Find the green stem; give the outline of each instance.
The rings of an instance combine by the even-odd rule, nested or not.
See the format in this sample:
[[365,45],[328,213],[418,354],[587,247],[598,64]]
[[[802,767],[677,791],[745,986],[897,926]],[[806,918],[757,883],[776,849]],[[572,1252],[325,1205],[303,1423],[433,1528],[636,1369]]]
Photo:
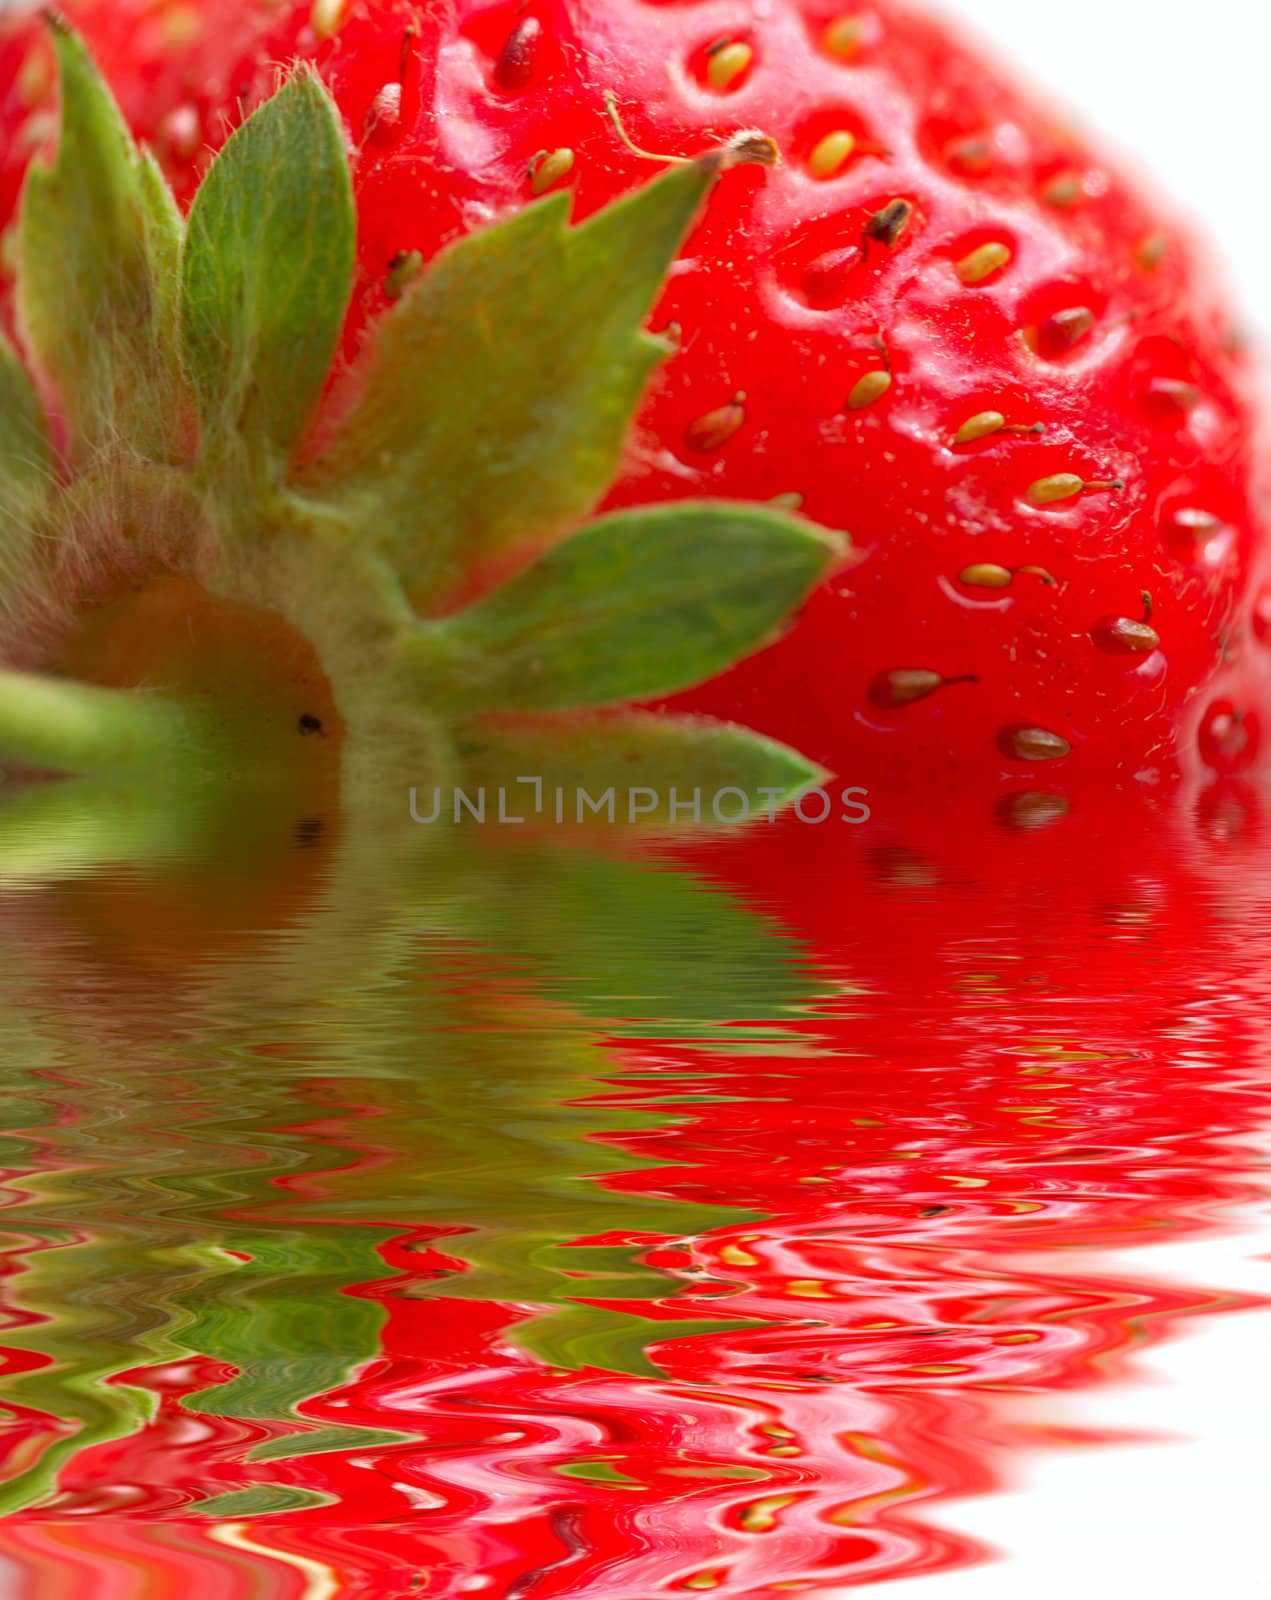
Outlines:
[[166,767],[208,747],[206,734],[196,713],[187,705],[146,691],[106,689],[66,680],[0,669],[0,762],[71,775],[84,775],[148,767],[161,777]]

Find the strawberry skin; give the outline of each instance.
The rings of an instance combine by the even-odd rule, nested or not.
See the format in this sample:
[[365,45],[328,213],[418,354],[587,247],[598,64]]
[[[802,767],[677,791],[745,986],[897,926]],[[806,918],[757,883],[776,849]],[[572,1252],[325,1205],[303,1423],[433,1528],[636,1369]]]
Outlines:
[[[311,58],[346,120],[359,216],[359,276],[343,344],[349,358],[414,259],[523,206],[542,187],[572,186],[583,219],[657,171],[622,144],[602,111],[612,93],[633,143],[659,154],[689,154],[750,126],[773,137],[785,157],[779,171],[739,173],[687,244],[651,325],[678,328],[679,349],[646,396],[609,509],[694,497],[760,500],[797,495],[808,518],[851,533],[854,558],[817,592],[795,627],[765,652],[672,704],[742,721],[795,746],[856,783],[1058,790],[1252,773],[1263,759],[1263,706],[1271,680],[1271,602],[1250,366],[1211,278],[1210,257],[1086,147],[936,23],[886,3],[851,12],[840,0],[781,0],[762,18],[731,0],[687,6],[565,0],[413,7],[376,0],[258,8],[220,1],[163,8],[130,0],[108,9],[71,7],[135,130],[155,146],[182,200],[230,128],[275,88],[278,62]],[[0,203],[11,206],[21,169],[54,104],[52,81],[20,29],[0,57],[7,158]]]

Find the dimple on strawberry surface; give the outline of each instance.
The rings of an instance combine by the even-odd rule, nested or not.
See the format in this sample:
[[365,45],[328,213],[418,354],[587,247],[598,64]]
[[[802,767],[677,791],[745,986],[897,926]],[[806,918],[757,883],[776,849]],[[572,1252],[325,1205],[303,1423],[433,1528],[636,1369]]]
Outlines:
[[[156,150],[183,204],[229,130],[276,89],[280,67],[298,56],[312,60],[344,119],[358,215],[357,276],[336,367],[350,363],[410,274],[452,240],[513,214],[545,190],[572,189],[576,221],[650,181],[659,169],[622,142],[605,110],[611,95],[631,142],[658,155],[692,155],[750,127],[776,141],[782,165],[732,174],[681,251],[650,324],[677,345],[649,386],[604,510],[702,498],[783,503],[852,538],[851,551],[777,643],[670,705],[750,724],[853,780],[882,786],[1154,784],[1256,769],[1261,759],[1271,658],[1254,374],[1203,247],[1050,114],[936,23],[897,5],[846,8],[841,0],[473,3],[129,4],[70,7],[134,130]],[[57,95],[45,45],[19,25],[5,45],[6,202],[30,152],[46,138]],[[470,380],[499,388],[502,351]],[[323,450],[321,419],[306,448]]]

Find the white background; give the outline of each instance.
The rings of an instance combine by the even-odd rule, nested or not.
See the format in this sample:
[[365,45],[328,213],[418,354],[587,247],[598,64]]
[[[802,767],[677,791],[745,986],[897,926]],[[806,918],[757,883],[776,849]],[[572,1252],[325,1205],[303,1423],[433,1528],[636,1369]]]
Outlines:
[[[1271,8],[1262,0],[978,0],[940,0],[939,9],[959,21],[1061,108],[1075,110],[1081,123],[1099,133],[1101,146],[1129,156],[1128,164],[1148,175],[1155,189],[1176,201],[1212,235],[1244,307],[1266,335],[1271,335],[1271,73]],[[936,0],[909,0],[933,10]]]
[[[877,1586],[870,1593],[897,1600],[1121,1600],[1129,1597],[1266,1600],[1271,1596],[1271,1317],[1257,1312],[1200,1321],[1141,1361],[1138,1381],[1067,1398],[1037,1396],[1013,1412],[1036,1420],[1162,1430],[1182,1442],[1037,1454],[1020,1462],[1016,1481],[999,1495],[937,1508],[937,1520],[995,1544],[1006,1559],[965,1573]],[[1056,103],[1073,111],[1211,235],[1251,326],[1271,341],[1271,8],[1258,0],[946,0],[942,10],[965,21],[1003,59],[1013,62]],[[1271,1295],[1271,1224],[1263,1217],[1260,1229],[1230,1240],[1134,1254],[1124,1258],[1127,1271]]]

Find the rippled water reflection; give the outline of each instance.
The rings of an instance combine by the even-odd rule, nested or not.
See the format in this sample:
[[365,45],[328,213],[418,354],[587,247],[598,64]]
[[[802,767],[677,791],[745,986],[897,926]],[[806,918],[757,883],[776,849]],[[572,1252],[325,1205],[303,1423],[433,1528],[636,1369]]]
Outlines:
[[38,826],[12,811],[0,894],[5,1376],[0,1542],[15,1596],[453,1595],[630,1597],[713,1588],[723,1596],[834,1588],[980,1560],[940,1499],[1000,1482],[1018,1445],[999,1397],[1099,1383],[1181,1316],[1238,1302],[1154,1281],[1149,1251],[1136,1277],[1096,1278],[1069,1264],[1070,1252],[1214,1232],[1263,1189],[1241,1136],[1266,1123],[1271,856],[1247,795],[1182,820],[1131,818],[1120,831],[1045,807],[1008,807],[994,822],[892,825],[852,839],[781,829],[720,848],[634,856],[613,840],[427,839],[395,852],[307,827],[261,858],[88,866],[94,849],[43,859]]

